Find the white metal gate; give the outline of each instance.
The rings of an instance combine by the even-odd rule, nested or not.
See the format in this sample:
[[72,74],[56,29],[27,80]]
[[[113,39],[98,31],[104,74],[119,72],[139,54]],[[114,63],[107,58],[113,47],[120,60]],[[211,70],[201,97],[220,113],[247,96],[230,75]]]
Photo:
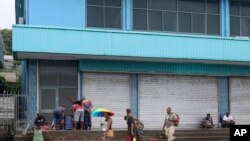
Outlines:
[[28,99],[27,95],[11,94],[0,94],[0,136],[12,136],[14,135],[16,130],[24,130],[27,126],[28,122],[27,118],[28,112],[27,114]]
[[161,129],[164,121],[167,107],[172,107],[172,111],[178,113],[181,119],[179,127],[189,128],[196,127],[200,127],[201,125],[202,118],[206,116],[207,113],[211,113],[215,123],[218,123],[218,109],[217,86],[217,79],[214,77],[192,76],[185,76],[163,75],[139,75],[139,116],[141,120],[145,123],[145,128],[154,128]]
[[[100,73],[83,73],[83,95],[87,97],[86,98],[91,100],[93,104],[93,108],[98,108],[103,107],[108,108],[115,112],[115,116],[113,118],[113,127],[116,128],[126,128],[126,124],[123,117],[124,117],[125,113],[125,109],[130,107],[129,104],[129,76],[128,74]],[[101,118],[92,117],[92,120],[93,128],[100,128],[100,122]]]

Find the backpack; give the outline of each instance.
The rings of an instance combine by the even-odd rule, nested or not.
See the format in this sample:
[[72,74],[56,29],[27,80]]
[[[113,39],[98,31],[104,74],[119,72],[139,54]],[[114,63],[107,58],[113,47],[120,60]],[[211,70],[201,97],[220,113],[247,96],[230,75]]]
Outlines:
[[177,126],[179,125],[180,119],[179,115],[175,113],[177,117],[176,121],[174,121],[174,126],[178,127]]
[[144,126],[143,122],[142,122],[138,119],[135,118],[134,121],[134,125],[135,129],[134,127],[134,131],[137,135],[141,135],[143,132]]

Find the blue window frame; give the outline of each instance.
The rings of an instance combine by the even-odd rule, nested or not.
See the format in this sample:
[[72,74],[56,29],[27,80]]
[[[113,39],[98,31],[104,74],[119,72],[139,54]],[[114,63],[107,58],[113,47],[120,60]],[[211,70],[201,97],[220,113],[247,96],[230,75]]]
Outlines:
[[108,28],[121,29],[122,27],[122,17],[121,0],[87,0],[87,27],[91,27]]
[[230,0],[230,35],[233,36],[250,36],[250,1],[248,0]]
[[133,0],[133,29],[136,30],[152,31],[171,32],[179,32],[200,34],[204,34],[219,35],[220,33],[220,12],[219,8],[220,4],[219,0]]

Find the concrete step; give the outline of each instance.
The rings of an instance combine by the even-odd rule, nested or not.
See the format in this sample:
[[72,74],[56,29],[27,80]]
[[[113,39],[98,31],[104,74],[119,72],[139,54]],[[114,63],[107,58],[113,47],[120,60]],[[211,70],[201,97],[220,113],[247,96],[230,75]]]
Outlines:
[[[175,137],[177,137],[176,141],[229,141],[229,130],[227,129],[188,129],[182,130],[184,129],[180,130],[176,130],[175,135]],[[78,131],[68,130],[61,130],[57,131],[53,130],[50,130],[43,133],[45,141],[54,141],[54,140],[58,141],[62,140],[67,141],[79,141],[77,140],[86,141],[95,141],[100,140],[100,136],[101,137],[103,132],[101,131],[82,131],[76,130]],[[161,136],[162,131],[158,130],[145,130],[143,134],[143,140],[145,141],[149,141],[152,137],[156,139],[158,141],[165,141],[168,139],[160,138]],[[111,139],[113,140],[111,141],[124,141],[127,131],[125,130],[115,130],[115,137]],[[15,136],[15,141],[28,141],[32,140],[33,136],[33,132],[28,132],[24,135],[20,134]]]
[[[229,129],[199,129],[195,130],[197,129],[193,130],[195,129],[191,130],[192,129],[185,130],[181,129],[183,130],[176,130],[175,133],[176,135],[191,134],[228,134],[229,136]],[[144,131],[144,134],[150,135],[154,135],[156,134],[158,135],[163,133],[163,131],[159,130],[148,130]]]
[[12,136],[0,136],[0,141],[13,141],[14,139],[14,137]]

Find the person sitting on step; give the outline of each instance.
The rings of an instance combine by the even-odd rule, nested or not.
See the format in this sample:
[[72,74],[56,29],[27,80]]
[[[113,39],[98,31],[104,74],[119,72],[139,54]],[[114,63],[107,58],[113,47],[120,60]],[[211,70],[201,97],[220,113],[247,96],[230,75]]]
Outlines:
[[202,126],[205,128],[213,128],[214,127],[213,120],[210,114],[209,112],[205,118],[203,118]]
[[227,114],[223,116],[222,127],[226,128],[229,127],[231,126],[229,125],[235,125],[235,121],[231,114],[228,112],[225,113]]

